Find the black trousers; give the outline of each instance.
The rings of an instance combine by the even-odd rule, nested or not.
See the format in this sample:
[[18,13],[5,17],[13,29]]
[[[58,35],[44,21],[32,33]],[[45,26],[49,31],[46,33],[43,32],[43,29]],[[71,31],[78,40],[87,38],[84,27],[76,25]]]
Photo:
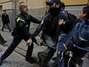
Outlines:
[[10,26],[9,28],[9,23],[3,23],[2,30],[3,32],[4,30],[4,29],[7,25],[8,30],[11,31]]
[[0,44],[2,44],[2,45],[6,42],[2,36],[1,35],[0,33]]
[[[1,60],[5,60],[14,50],[21,41],[23,38],[26,42],[29,38],[29,34],[28,36],[23,36],[23,37],[16,35],[18,36],[14,36],[13,42],[11,44],[7,49],[3,55],[1,56]],[[27,54],[26,55],[26,59],[30,59],[32,54],[33,48],[33,44],[30,46],[28,46]]]

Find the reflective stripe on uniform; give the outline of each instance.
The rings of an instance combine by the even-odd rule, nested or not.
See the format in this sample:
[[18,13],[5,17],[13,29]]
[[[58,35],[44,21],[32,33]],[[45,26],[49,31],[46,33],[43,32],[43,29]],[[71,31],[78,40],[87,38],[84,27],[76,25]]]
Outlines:
[[83,38],[80,36],[79,35],[79,39],[82,41],[87,41],[87,40]]
[[22,18],[18,17],[16,21],[17,21],[17,23],[20,21],[24,22],[24,20]]

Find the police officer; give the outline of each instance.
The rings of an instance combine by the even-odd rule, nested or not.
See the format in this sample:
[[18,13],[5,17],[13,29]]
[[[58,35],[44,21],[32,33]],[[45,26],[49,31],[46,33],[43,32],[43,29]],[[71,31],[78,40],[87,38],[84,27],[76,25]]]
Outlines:
[[19,8],[20,12],[21,13],[17,16],[16,21],[16,26],[12,34],[14,37],[13,41],[6,51],[5,52],[0,58],[0,64],[2,64],[2,63],[13,51],[16,47],[21,41],[23,38],[25,40],[27,44],[30,43],[30,45],[28,45],[28,48],[26,56],[26,61],[30,62],[31,63],[35,62],[33,61],[35,60],[31,57],[33,49],[33,44],[31,44],[32,41],[31,36],[29,32],[29,29],[31,21],[35,23],[39,23],[38,24],[41,22],[33,17],[34,16],[28,15],[28,9],[27,5],[23,4],[20,4]]
[[[42,30],[43,32],[43,37],[48,48],[47,57],[46,58],[44,57],[42,57],[46,59],[44,60],[42,64],[43,64],[42,67],[48,67],[45,65],[47,65],[49,61],[53,56],[56,49],[55,50],[56,45],[57,37],[56,39],[57,35],[57,31],[56,33],[58,25],[58,18],[59,20],[58,15],[60,11],[60,1],[58,0],[48,0],[47,3],[47,4],[49,7],[48,13],[47,14],[43,19],[41,24],[35,32],[34,34],[37,35],[37,32]],[[42,53],[46,53],[45,52],[41,52],[40,54],[39,52],[39,58],[40,58]]]

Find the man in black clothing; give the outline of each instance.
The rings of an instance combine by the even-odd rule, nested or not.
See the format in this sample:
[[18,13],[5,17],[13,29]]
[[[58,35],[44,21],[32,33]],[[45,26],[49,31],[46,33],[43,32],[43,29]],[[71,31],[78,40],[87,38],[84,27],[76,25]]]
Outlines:
[[4,31],[5,26],[7,26],[10,32],[11,30],[9,26],[10,22],[8,14],[7,15],[6,10],[3,10],[2,18],[2,22],[3,26],[2,27],[2,31]]
[[29,33],[29,29],[31,21],[39,24],[41,22],[30,15],[28,15],[28,9],[27,5],[23,4],[20,4],[19,10],[20,8],[20,14],[17,16],[16,21],[16,26],[13,32],[12,33],[12,34],[14,37],[13,41],[6,51],[5,52],[1,57],[0,60],[0,64],[2,64],[3,60],[5,60],[13,51],[16,47],[21,41],[22,40],[24,39],[25,40],[27,44],[31,44],[27,46],[29,47],[28,48],[26,56],[26,61],[30,62],[31,63],[35,62],[33,61],[35,60],[31,57],[33,49],[33,46],[31,34]]
[[[60,1],[58,0],[48,0],[47,4],[49,7],[49,9],[47,15],[43,18],[42,22],[35,32],[34,34],[37,35],[41,30],[43,33],[43,37],[47,47],[48,47],[47,52],[43,51],[38,53],[39,59],[40,60],[39,63],[40,63],[42,67],[47,67],[47,65],[50,60],[53,56],[55,52],[56,49],[57,35],[58,24],[59,16],[58,17],[60,10]],[[44,57],[44,56],[45,52],[47,55],[47,57]],[[44,59],[44,60],[43,62],[43,57]]]

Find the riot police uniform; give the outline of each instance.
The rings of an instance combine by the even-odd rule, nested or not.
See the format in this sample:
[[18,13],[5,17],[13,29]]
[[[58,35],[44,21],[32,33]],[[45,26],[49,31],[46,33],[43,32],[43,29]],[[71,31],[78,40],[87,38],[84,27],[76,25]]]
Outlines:
[[[41,57],[41,56],[43,53],[47,53],[47,57],[43,57],[45,56],[42,57],[46,59],[43,61],[42,60],[43,64],[42,62],[42,67],[47,67],[44,65],[47,65],[47,64],[51,58],[52,58],[54,54],[56,49],[55,50],[57,38],[57,31],[56,33],[58,26],[58,18],[59,20],[58,15],[60,11],[60,7],[56,8],[57,7],[50,7],[48,11],[48,13],[43,19],[41,24],[35,32],[34,34],[37,35],[42,29],[43,34],[44,35],[42,35],[47,47],[48,47],[47,52],[44,51],[39,53],[39,58],[43,59]],[[53,4],[57,4],[55,6],[60,4],[59,0],[50,0],[50,2],[48,2],[49,7],[50,6],[53,6]],[[39,62],[41,63],[41,61]],[[44,63],[45,61],[45,64]]]
[[[22,12],[22,13],[19,14],[16,19],[16,26],[13,32],[12,33],[12,34],[14,37],[13,41],[6,51],[5,52],[1,57],[0,60],[1,58],[1,62],[9,56],[17,46],[21,41],[23,38],[26,42],[30,37],[31,39],[31,36],[29,32],[30,23],[32,22],[37,23],[38,23],[39,25],[40,21],[30,15],[26,14]],[[30,47],[29,45],[28,48],[26,56],[26,60],[30,62],[34,62],[33,61],[31,57],[33,49],[33,43]]]

